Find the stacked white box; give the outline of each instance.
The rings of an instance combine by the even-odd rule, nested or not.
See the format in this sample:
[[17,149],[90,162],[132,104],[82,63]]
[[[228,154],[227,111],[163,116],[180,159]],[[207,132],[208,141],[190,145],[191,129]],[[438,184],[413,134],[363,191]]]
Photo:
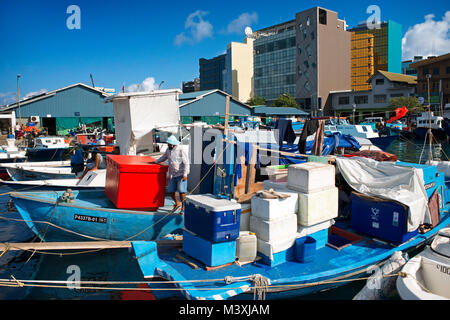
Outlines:
[[311,162],[288,166],[288,188],[294,190],[304,193],[312,193],[329,189],[335,186],[335,168],[333,165]]
[[246,203],[241,204],[241,208],[240,227],[240,231],[247,231],[249,230],[249,226],[251,213],[251,204],[247,203]]
[[298,223],[303,226],[312,226],[325,221],[338,217],[338,211],[339,193],[338,188],[334,187],[327,190],[310,193],[298,193]]
[[261,253],[265,256],[272,260],[273,260],[273,255],[287,250],[291,248],[295,245],[296,238],[295,236],[293,237],[287,237],[278,239],[275,241],[269,241],[271,242],[260,240],[262,239],[257,239],[257,251]]
[[260,218],[256,217],[252,215],[250,219],[250,230],[256,234],[258,239],[269,242],[277,241],[277,239],[295,238],[297,231],[297,214],[291,214],[286,216],[271,220],[264,220]]
[[289,215],[296,214],[298,210],[298,193],[290,191],[286,192],[285,191],[275,190],[282,194],[289,195],[289,197],[285,199],[267,199],[256,196],[251,199],[252,216],[260,218],[266,220],[275,220]]
[[334,225],[336,220],[332,219],[324,222],[319,223],[315,225],[307,227],[302,226],[298,226],[297,234],[296,237],[299,238],[307,236],[323,230],[328,229],[333,225]]

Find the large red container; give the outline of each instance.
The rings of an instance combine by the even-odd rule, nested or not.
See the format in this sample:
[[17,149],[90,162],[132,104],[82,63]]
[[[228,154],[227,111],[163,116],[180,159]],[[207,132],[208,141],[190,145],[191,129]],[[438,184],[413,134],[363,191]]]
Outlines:
[[165,195],[166,175],[168,167],[164,165],[154,164],[149,163],[156,160],[148,156],[134,156],[108,155],[106,160],[107,162],[107,167],[105,191],[106,196],[113,202],[118,209],[124,209],[150,211],[155,211],[164,206]]

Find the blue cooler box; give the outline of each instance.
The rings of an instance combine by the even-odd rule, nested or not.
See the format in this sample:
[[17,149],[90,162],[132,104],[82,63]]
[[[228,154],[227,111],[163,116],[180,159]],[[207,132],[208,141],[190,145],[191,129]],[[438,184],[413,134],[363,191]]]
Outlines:
[[212,195],[208,194],[206,195],[194,195],[186,197],[184,218],[185,228],[190,231],[200,236],[205,239],[215,243],[228,241],[237,239],[239,237],[240,227],[241,204],[224,199],[218,198]]
[[418,234],[418,230],[409,233],[407,232],[408,218],[408,207],[396,201],[377,198],[354,192],[352,192],[351,198],[352,202],[351,209],[351,225],[354,231],[366,234],[385,241],[395,244],[401,244]]
[[187,230],[183,230],[183,250],[186,254],[210,267],[215,267],[234,262],[236,258],[236,240],[232,241],[217,243],[213,243],[204,239],[197,235]]

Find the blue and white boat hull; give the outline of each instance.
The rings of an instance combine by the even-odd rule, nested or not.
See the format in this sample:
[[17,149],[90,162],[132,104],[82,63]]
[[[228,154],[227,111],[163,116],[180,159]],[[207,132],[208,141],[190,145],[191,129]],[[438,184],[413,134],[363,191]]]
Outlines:
[[30,229],[43,241],[67,241],[104,240],[144,240],[148,241],[162,238],[168,234],[179,232],[185,223],[182,215],[171,213],[173,201],[166,199],[166,207],[162,208],[155,212],[147,212],[115,209],[103,191],[74,191],[75,203],[68,203],[56,201],[64,192],[27,192],[10,194],[18,211]]

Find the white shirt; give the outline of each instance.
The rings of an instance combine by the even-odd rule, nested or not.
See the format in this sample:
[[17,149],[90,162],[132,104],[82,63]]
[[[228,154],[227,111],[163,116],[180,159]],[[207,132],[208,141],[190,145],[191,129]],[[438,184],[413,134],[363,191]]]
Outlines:
[[155,161],[155,163],[159,163],[163,162],[167,160],[169,168],[169,178],[173,178],[181,176],[188,176],[190,169],[190,163],[187,154],[181,146],[174,146],[173,150],[167,149],[165,154]]

